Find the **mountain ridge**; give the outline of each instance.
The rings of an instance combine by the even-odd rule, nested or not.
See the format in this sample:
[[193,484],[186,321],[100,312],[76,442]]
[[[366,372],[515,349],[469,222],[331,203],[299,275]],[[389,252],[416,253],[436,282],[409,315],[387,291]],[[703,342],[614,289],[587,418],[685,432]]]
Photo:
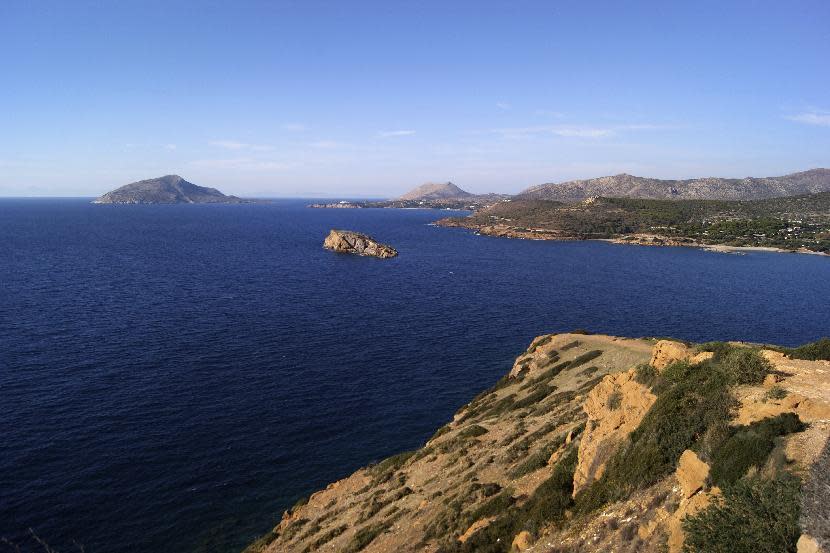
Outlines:
[[700,199],[723,200],[751,200],[816,193],[830,191],[830,169],[816,168],[776,177],[756,177],[734,178],[709,177],[689,179],[659,179],[632,175],[624,173],[615,175],[553,183],[545,183],[527,188],[514,197],[518,199],[554,200],[566,202],[578,202],[595,196],[649,199]]

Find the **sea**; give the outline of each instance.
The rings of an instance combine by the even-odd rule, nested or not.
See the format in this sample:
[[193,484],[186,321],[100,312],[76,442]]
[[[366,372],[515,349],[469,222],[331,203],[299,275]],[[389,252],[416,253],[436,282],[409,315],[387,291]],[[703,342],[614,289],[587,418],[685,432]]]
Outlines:
[[[684,248],[626,246],[600,242],[556,242],[501,239],[431,225],[437,218],[464,213],[432,210],[356,209],[309,209],[303,199],[239,205],[93,205],[82,199],[0,199],[0,535],[34,550],[29,529],[62,553],[82,544],[86,553],[236,552],[271,528],[298,498],[396,452],[417,448],[464,403],[499,379],[536,335],[580,329],[625,336],[669,336],[692,341],[742,340],[794,346],[830,334],[830,257],[758,252],[735,255]],[[331,228],[361,231],[399,249],[399,257],[385,260],[337,254],[322,249],[322,241]]]

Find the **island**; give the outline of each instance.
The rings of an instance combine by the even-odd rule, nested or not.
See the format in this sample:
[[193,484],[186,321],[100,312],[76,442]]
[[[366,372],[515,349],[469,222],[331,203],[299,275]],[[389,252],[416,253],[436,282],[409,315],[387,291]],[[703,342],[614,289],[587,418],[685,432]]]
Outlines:
[[161,177],[134,182],[120,187],[104,194],[92,202],[96,204],[233,204],[248,203],[249,201],[233,196],[226,195],[214,188],[204,187],[189,182],[177,175],[167,175]]
[[268,534],[248,547],[244,553],[297,553],[319,551],[346,553],[480,553],[551,552],[821,551],[827,537],[830,461],[830,338],[795,348],[733,342],[690,343],[671,339],[615,337],[576,332],[538,335],[498,382],[465,405],[420,447],[382,459],[296,502]]
[[391,258],[397,256],[398,252],[392,247],[378,242],[369,236],[361,233],[350,231],[332,229],[324,241],[323,247],[332,251],[340,253],[345,253],[363,256],[369,256],[384,259]]
[[490,206],[499,201],[511,197],[504,194],[473,194],[462,189],[451,182],[438,183],[428,182],[413,189],[400,197],[387,200],[363,201],[355,201],[345,200],[334,202],[311,204],[307,207],[332,209],[343,208],[384,208],[419,209],[474,210],[480,209]]

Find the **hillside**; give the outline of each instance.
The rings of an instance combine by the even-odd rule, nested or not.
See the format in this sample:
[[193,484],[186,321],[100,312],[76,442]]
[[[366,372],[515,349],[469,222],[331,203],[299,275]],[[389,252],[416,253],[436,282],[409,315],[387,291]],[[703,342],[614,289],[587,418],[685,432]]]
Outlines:
[[602,551],[748,551],[769,552],[796,551],[796,542],[830,544],[830,524],[824,507],[830,498],[827,463],[830,458],[830,362],[804,360],[830,356],[830,340],[793,350],[738,344],[712,343],[695,346],[668,340],[618,338],[580,334],[540,335],[518,359],[507,376],[462,408],[420,448],[366,467],[297,503],[270,533],[250,546],[245,553],[384,552],[464,553]]
[[426,183],[417,187],[396,199],[402,201],[419,200],[463,199],[474,195],[463,190],[451,182],[445,183]]
[[199,186],[189,182],[177,175],[167,175],[162,177],[144,180],[128,184],[106,193],[92,202],[98,204],[183,204],[206,203],[244,203],[242,199],[232,196],[226,196],[217,189]]
[[733,200],[750,200],[786,196],[810,194],[830,191],[830,169],[819,168],[777,177],[732,179],[715,177],[683,180],[663,180],[623,174],[583,180],[577,180],[558,183],[547,183],[529,188],[517,195],[516,199],[553,200],[567,202],[578,202],[595,196],[652,199]]
[[547,200],[516,200],[500,202],[464,218],[452,218],[439,221],[440,225],[468,228],[487,235],[540,239],[607,239],[644,244],[705,246],[710,245],[746,246],[830,252],[830,193],[747,201],[686,200],[659,200],[599,197],[572,204]]

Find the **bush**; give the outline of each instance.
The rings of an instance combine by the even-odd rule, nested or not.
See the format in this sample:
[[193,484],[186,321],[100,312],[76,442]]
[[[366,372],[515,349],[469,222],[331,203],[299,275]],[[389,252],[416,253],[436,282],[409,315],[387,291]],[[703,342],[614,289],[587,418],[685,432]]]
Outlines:
[[356,553],[362,550],[374,540],[377,536],[388,528],[388,523],[378,523],[376,524],[369,525],[361,529],[354,535],[352,539],[343,551],[343,553]]
[[770,481],[759,477],[741,480],[725,490],[722,498],[716,497],[711,505],[693,516],[687,517],[682,523],[686,534],[683,551],[687,553],[701,552],[722,553],[769,553],[796,552],[796,544],[801,532],[799,527],[800,499],[800,483],[796,477],[783,473]]
[[635,369],[635,381],[644,386],[651,387],[657,380],[659,375],[656,368],[649,364],[640,364]]
[[573,368],[579,366],[600,356],[604,352],[601,350],[592,350],[578,356],[571,361],[569,368]]
[[733,430],[732,435],[713,451],[712,457],[711,478],[716,485],[723,487],[735,482],[746,474],[750,467],[761,468],[774,448],[774,439],[779,436],[804,430],[805,426],[795,413],[785,413],[774,417],[765,419]]
[[460,439],[464,439],[476,437],[486,434],[488,431],[487,429],[477,424],[474,424],[470,426],[465,428],[458,433],[456,437]]
[[615,410],[619,408],[621,404],[622,398],[622,393],[616,389],[609,397],[607,407],[611,410]]
[[720,363],[733,383],[740,384],[759,384],[763,382],[764,378],[773,368],[766,359],[762,357],[757,350],[745,348],[734,348],[726,354]]
[[790,350],[788,351],[789,357],[794,359],[815,360],[830,360],[830,338],[825,337],[815,342],[809,343]]
[[780,386],[775,385],[771,388],[765,393],[764,398],[767,400],[777,400],[784,399],[788,394],[786,390]]

